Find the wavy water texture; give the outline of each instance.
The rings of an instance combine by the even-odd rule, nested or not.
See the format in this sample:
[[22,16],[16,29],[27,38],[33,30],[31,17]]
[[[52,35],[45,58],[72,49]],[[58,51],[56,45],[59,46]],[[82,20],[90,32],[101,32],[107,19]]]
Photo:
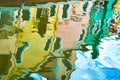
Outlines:
[[[120,63],[118,62],[120,59],[120,51],[119,53],[120,46],[117,45],[120,45],[119,41],[116,41],[115,37],[117,36],[111,36],[109,37],[103,37],[105,38],[101,39],[102,43],[101,42],[98,48],[100,52],[101,55],[96,59],[94,60],[92,60],[90,54],[89,56],[90,52],[91,51],[83,53],[82,51],[76,51],[77,59],[75,63],[75,71],[73,71],[73,74],[72,72],[70,80],[119,80],[120,78],[119,71],[120,73]],[[90,47],[89,48],[90,50]]]
[[59,2],[59,0],[55,3],[51,3],[50,1],[46,1],[45,4],[39,4],[40,2],[35,0],[35,1],[24,0],[19,3],[15,4],[17,2],[8,4],[8,3],[3,1],[3,4],[0,3],[0,61],[0,80],[120,80],[120,76],[119,74],[120,70],[120,66],[119,62],[120,58],[120,42],[119,44],[120,36],[120,11],[119,7],[120,3],[120,0],[102,0],[104,1],[98,0],[80,1],[78,0],[72,1],[62,0],[68,2]]

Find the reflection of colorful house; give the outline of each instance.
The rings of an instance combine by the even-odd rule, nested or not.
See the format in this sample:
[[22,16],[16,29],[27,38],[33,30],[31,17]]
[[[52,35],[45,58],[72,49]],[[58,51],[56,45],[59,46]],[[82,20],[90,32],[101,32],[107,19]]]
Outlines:
[[[5,78],[8,79],[9,79],[15,75],[19,77],[20,78],[25,71],[27,76],[27,73],[31,72],[31,70],[36,71],[42,75],[52,80],[55,79],[68,79],[71,73],[74,69],[74,63],[76,58],[74,50],[71,50],[71,48],[77,48],[73,45],[75,45],[76,41],[80,40],[84,40],[85,38],[80,39],[80,35],[82,34],[82,31],[86,29],[85,25],[88,25],[89,21],[89,10],[84,17],[82,14],[81,6],[83,6],[83,3],[80,3],[78,8],[77,6],[75,10],[72,8],[74,7],[70,4],[66,4],[60,5],[62,4],[55,5],[48,7],[44,8],[40,7],[29,7],[25,6],[22,10],[19,16],[19,11],[14,11],[16,17],[17,15],[16,23],[17,27],[23,30],[17,36],[16,46],[15,61],[16,61],[15,65],[16,65],[12,70],[12,72]],[[52,52],[52,59],[48,59],[48,62],[46,58],[47,56],[48,58],[50,54],[50,57]],[[80,15],[78,15],[79,13],[73,13],[73,10],[76,12],[78,11],[76,10],[80,10]],[[61,51],[63,55],[62,56],[58,56],[61,55]],[[47,61],[44,63],[42,62]],[[18,71],[21,70],[21,72]],[[78,4],[73,4],[76,5]],[[87,17],[87,22],[86,20]],[[76,20],[79,19],[81,20]],[[69,49],[70,47],[70,51]]]
[[14,13],[17,9],[17,7],[11,7],[13,8],[5,7],[0,7],[0,11],[1,9],[0,14],[0,54],[10,54],[10,52],[13,53],[15,53],[15,48],[16,36],[15,35],[17,30],[18,30],[15,24],[14,25],[15,19],[15,15],[14,17],[15,13]]
[[[11,58],[12,58],[14,53],[15,53],[15,48],[16,48],[15,44],[16,40],[16,35],[15,35],[17,30],[18,30],[16,26],[14,24],[15,20],[14,11],[18,10],[17,9],[17,7],[10,7],[12,8],[6,7],[0,7],[0,75],[7,75],[11,67],[12,63]],[[0,76],[0,80],[1,78],[3,76]]]
[[[99,56],[99,52],[98,47],[101,37],[102,37],[108,34],[109,33],[109,29],[110,21],[112,18],[113,13],[113,9],[112,6],[115,1],[115,0],[110,1],[112,2],[108,1],[102,1],[104,2],[99,1],[95,1],[95,3],[92,8],[90,15],[91,19],[90,20],[90,24],[88,28],[88,33],[86,34],[88,34],[86,38],[86,43],[93,46],[92,47],[93,52],[91,54],[93,59],[97,58]],[[99,5],[100,4],[102,5]]]
[[[65,48],[70,48],[74,47],[76,41],[78,41],[80,37],[80,34],[82,34],[82,30],[86,29],[88,27],[84,26],[89,24],[89,10],[88,13],[87,12],[86,16],[79,15],[78,17],[78,14],[77,12],[76,15],[73,11],[78,10],[76,11],[80,10],[80,13],[79,14],[80,14],[84,13],[81,11],[81,6],[82,6],[84,5],[81,3],[79,4],[78,5],[80,5],[80,6],[77,6],[75,10],[74,9],[74,7],[73,6],[77,4],[70,5],[69,8],[71,8],[67,10],[69,11],[68,14],[69,14],[68,19],[63,19],[61,18],[62,14],[61,10],[63,9],[63,5],[60,5],[59,9],[60,11],[58,12],[61,12],[57,15],[60,15],[58,19],[59,19],[58,23],[59,23],[57,27],[56,33],[56,37],[57,36],[62,38],[62,47]],[[73,19],[73,17],[76,18],[82,19],[79,21],[80,20],[77,21]],[[87,22],[86,20],[87,17]]]
[[[57,37],[55,33],[56,29],[57,29],[56,24],[57,26],[58,14],[58,6],[52,6],[54,7],[42,8],[33,8],[27,7],[23,8],[22,13],[20,19],[17,19],[20,21],[15,22],[18,24],[18,28],[22,29],[22,32],[17,35],[16,50],[15,57],[17,65],[13,70],[13,74],[12,72],[9,76],[16,75],[21,75],[22,73],[15,69],[21,69],[25,68],[34,70],[35,68],[36,70],[36,66],[38,66],[42,63],[46,56],[55,51],[62,48],[61,41],[62,43],[61,38]],[[60,71],[55,72],[60,74],[57,75],[59,76],[64,75],[61,73],[64,73],[66,69],[65,67],[64,69],[65,64],[63,64],[63,61],[66,61],[61,58],[59,58],[58,62],[60,62],[60,63],[63,67],[61,68],[62,72]],[[50,14],[50,15],[46,13],[49,13],[49,11],[53,11],[52,8],[56,9],[55,10],[54,13]],[[46,76],[44,73],[39,72],[42,74],[44,74],[45,77],[56,77],[54,76],[49,76],[47,72]],[[56,64],[53,65],[55,68],[57,63],[56,60],[58,59],[55,59]],[[74,63],[75,58],[71,59]],[[69,70],[66,74],[66,75],[68,74],[70,75]],[[50,74],[53,74],[51,70]],[[51,65],[49,65],[47,66],[51,67]],[[18,60],[21,58],[21,61]],[[33,56],[35,57],[33,60]],[[47,44],[48,45],[50,46],[48,47]],[[48,48],[47,48],[46,48],[47,45]],[[71,65],[71,64],[72,63],[68,64]],[[29,16],[24,16],[27,15]]]
[[120,1],[119,0],[115,2],[117,3],[113,6],[114,10],[114,14],[112,15],[112,19],[110,25],[110,34],[108,35],[110,35],[114,33],[115,34],[119,34],[118,27],[119,29],[120,19],[120,8],[119,4],[120,6]]
[[[78,7],[75,7],[79,9],[75,9],[80,11],[80,13],[78,13],[74,14],[73,11],[73,6],[71,6],[76,4],[65,4],[59,5],[58,22],[56,33],[56,37],[58,37],[62,39],[61,46],[62,44],[61,52],[63,49],[63,53],[71,56],[67,57],[59,58],[57,60],[57,66],[54,72],[56,73],[56,79],[67,79],[71,78],[69,77],[71,73],[74,69],[74,64],[76,57],[76,53],[75,55],[74,49],[78,49],[78,47],[75,47],[75,43],[79,40],[80,36],[81,33],[82,35],[82,30],[84,30],[87,28],[83,25],[88,25],[89,21],[89,11],[85,14],[87,15],[85,16],[84,17],[80,15],[78,17],[78,14],[82,14],[83,12],[81,10],[81,6],[83,6],[82,3],[77,5],[81,5]],[[77,18],[82,18],[82,20],[81,21],[77,21],[70,18],[74,16],[77,16]],[[64,19],[63,17],[63,12],[65,12],[64,16],[65,15],[66,15]],[[86,21],[86,17],[87,18],[88,21]],[[69,6],[69,8],[66,7]],[[91,8],[90,5],[89,8]],[[90,3],[91,5],[91,2]],[[84,40],[84,37],[83,38]],[[58,51],[59,53],[59,50]],[[67,63],[64,63],[65,62]]]
[[[15,52],[16,58],[15,56],[16,62],[18,61],[18,63],[16,67],[13,67],[15,68],[11,71],[13,72],[7,75],[9,76],[5,78],[8,79],[12,77],[14,75],[21,75],[22,73],[17,70],[18,68],[21,69],[25,68],[35,70],[38,65],[44,60],[47,55],[49,55],[50,50],[48,51],[44,51],[44,47],[47,39],[48,39],[52,36],[54,35],[52,34],[45,34],[45,36],[43,37],[40,36],[38,32],[38,26],[39,22],[40,21],[36,20],[37,8],[34,8],[27,7],[23,8],[21,17],[19,18],[17,22],[18,28],[22,29],[22,33],[21,31],[17,36],[16,49],[16,54]],[[25,49],[22,49],[26,47],[25,46],[23,43],[25,43],[29,44],[29,47]],[[19,60],[16,59],[19,59],[22,58],[20,62]],[[52,30],[53,31],[54,31],[54,27]],[[42,10],[46,10],[44,9],[42,9]],[[47,29],[46,33],[48,31]],[[49,31],[51,32],[51,30]],[[47,7],[46,9],[47,10]],[[19,50],[21,51],[18,51]]]

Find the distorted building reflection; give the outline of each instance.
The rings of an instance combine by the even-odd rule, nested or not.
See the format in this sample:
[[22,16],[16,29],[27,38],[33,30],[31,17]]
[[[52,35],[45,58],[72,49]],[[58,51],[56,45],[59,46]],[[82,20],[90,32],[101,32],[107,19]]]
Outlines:
[[[4,80],[4,79],[9,80],[9,79],[16,80],[27,80],[33,78],[41,78],[41,76],[46,78],[49,80],[69,80],[71,74],[75,69],[76,54],[76,50],[81,50],[79,51],[86,52],[90,50],[86,47],[90,45],[92,49],[91,55],[93,59],[95,59],[99,56],[99,52],[98,47],[101,38],[109,33],[109,29],[112,22],[113,11],[113,7],[109,7],[106,5],[113,5],[115,1],[113,0],[112,2],[104,1],[94,1],[96,2],[88,1],[80,1],[77,3],[73,3],[43,4],[37,4],[37,6],[25,6],[21,8],[23,9],[17,8],[14,10],[9,11],[7,8],[6,11],[0,11],[0,44],[0,56],[1,62],[7,62],[5,63],[0,63],[3,66],[0,66],[0,75],[5,75],[1,77]],[[114,14],[115,21],[113,22],[118,23],[117,26],[119,26],[120,19],[119,18],[115,18],[116,17]],[[119,12],[118,9],[115,9],[116,13]],[[38,75],[36,77],[32,76],[34,75]],[[6,70],[1,70],[4,68]],[[10,64],[5,64],[8,63]]]
[[0,7],[0,11],[1,9],[0,14],[0,58],[1,56],[0,61],[0,80],[3,75],[7,75],[9,71],[9,70],[11,67],[12,63],[11,58],[12,58],[14,53],[15,53],[15,48],[16,48],[15,44],[16,40],[17,40],[16,35],[19,31],[19,30],[14,23],[15,22],[15,18],[14,14],[15,15],[14,11],[15,11],[18,9],[14,7],[12,8],[4,7]]
[[[108,3],[108,1],[101,1],[103,2],[99,1],[95,1],[95,2],[92,8],[90,15],[91,19],[90,20],[90,24],[88,28],[88,34],[87,32],[86,42],[87,44],[92,45],[93,52],[91,54],[93,59],[95,59],[100,55],[99,53],[98,46],[100,42],[100,39],[104,36],[109,33],[109,26],[111,21],[108,19],[112,19],[113,12],[110,11],[113,11],[113,7],[112,6],[108,7],[107,5],[114,5],[112,4],[116,1],[112,1],[111,3]],[[109,13],[109,17],[108,15]]]

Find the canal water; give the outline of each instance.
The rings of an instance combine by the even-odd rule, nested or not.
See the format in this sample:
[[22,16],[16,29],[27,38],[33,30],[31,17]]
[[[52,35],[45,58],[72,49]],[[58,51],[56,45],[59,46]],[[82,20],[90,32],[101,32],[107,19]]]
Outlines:
[[[120,34],[119,28],[120,24],[120,16],[119,1],[114,0],[102,1],[93,0],[95,1],[74,1],[62,2],[52,3],[40,4],[36,4],[36,6],[26,6],[23,4],[20,5],[20,7],[14,7],[0,6],[0,80],[119,80],[120,78],[119,71],[120,73],[120,63],[118,62],[120,59],[120,42],[119,44]],[[108,74],[111,73],[111,75]]]

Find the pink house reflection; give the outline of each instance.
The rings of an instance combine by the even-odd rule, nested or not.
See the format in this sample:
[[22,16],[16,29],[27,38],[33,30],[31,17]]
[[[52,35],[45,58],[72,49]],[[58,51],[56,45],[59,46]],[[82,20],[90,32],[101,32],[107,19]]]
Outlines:
[[76,4],[69,5],[69,7],[66,12],[67,13],[67,17],[66,18],[62,18],[64,17],[62,16],[64,11],[63,11],[64,9],[65,4],[64,6],[64,4],[60,5],[59,6],[58,21],[57,29],[56,32],[56,36],[62,38],[62,48],[73,48],[75,44],[75,42],[79,40],[80,36],[81,33],[82,35],[82,30],[86,30],[89,23],[89,18],[90,20],[89,15],[90,9],[92,5],[92,2],[89,1],[89,5],[90,4],[87,10],[89,11],[85,12],[84,12],[82,8],[83,4],[84,4],[83,2]]

